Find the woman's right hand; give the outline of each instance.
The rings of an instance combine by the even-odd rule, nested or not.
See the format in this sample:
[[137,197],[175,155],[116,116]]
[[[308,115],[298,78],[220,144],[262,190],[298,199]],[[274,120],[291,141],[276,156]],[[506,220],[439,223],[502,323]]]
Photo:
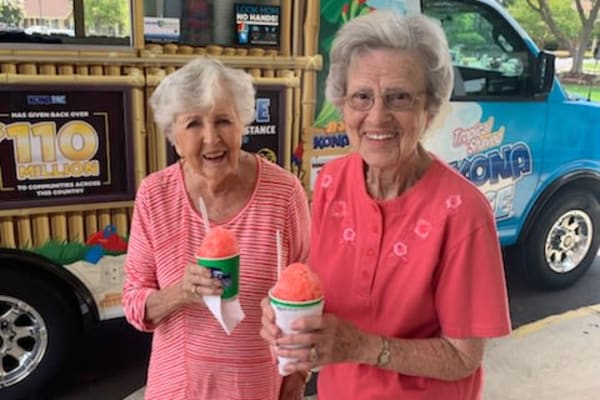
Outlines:
[[196,302],[202,302],[202,296],[207,295],[215,295],[220,296],[223,292],[222,283],[216,278],[212,278],[210,270],[208,268],[202,267],[196,264],[189,263],[185,269],[180,288],[181,292],[181,296],[183,303]]
[[261,302],[262,317],[261,319],[262,325],[260,333],[261,337],[268,342],[271,346],[275,346],[277,338],[281,335],[281,331],[279,327],[275,324],[275,315],[273,310],[269,302],[268,297],[265,297]]

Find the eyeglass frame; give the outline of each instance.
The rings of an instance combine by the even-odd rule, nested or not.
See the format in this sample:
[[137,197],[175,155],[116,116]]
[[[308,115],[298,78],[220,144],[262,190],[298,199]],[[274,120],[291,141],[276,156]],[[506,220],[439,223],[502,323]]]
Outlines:
[[[349,95],[343,97],[344,101],[351,109],[356,111],[363,112],[369,111],[374,107],[376,97],[381,98],[386,109],[393,112],[408,111],[413,109],[418,100],[419,100],[424,96],[422,95],[429,96],[429,91],[425,90],[414,93],[403,90],[393,89],[386,92],[385,90],[383,94],[375,95],[371,90],[370,102],[370,106],[364,109],[353,107],[350,100],[353,96],[360,93],[364,93],[369,92],[364,90],[359,90]],[[400,108],[394,108],[389,106],[385,96],[390,94],[390,92],[394,93],[401,93],[410,95],[412,100],[408,106]]]

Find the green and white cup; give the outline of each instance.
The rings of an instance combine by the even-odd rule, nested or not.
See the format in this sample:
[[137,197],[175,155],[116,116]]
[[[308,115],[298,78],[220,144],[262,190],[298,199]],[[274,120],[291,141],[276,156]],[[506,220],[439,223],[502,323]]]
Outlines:
[[[280,299],[273,296],[269,290],[269,296],[270,304],[274,311],[275,315],[275,324],[281,329],[284,334],[289,334],[294,332],[291,328],[291,324],[297,319],[301,317],[316,315],[321,315],[323,311],[324,299],[320,298],[306,301],[289,301]],[[278,357],[278,366],[280,375],[284,376],[289,374],[284,371],[284,368],[288,363],[297,361],[297,360],[285,357]],[[289,348],[298,348],[298,346],[292,346]]]
[[234,255],[220,258],[197,257],[197,261],[198,265],[208,268],[211,272],[211,276],[220,280],[223,287],[223,291],[221,298],[225,300],[233,300],[239,295],[239,280],[240,258],[239,254]]

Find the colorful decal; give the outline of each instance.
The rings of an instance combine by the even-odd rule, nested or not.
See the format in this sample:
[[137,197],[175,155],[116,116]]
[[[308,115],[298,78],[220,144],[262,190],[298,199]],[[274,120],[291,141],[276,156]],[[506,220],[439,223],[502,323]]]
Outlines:
[[111,89],[92,86],[69,87],[50,85],[28,88],[7,86],[0,88],[3,100],[0,106],[0,209],[48,206],[107,201],[132,200],[134,196],[133,174],[122,171],[133,171],[127,116],[128,112],[128,89]]
[[99,309],[101,319],[122,316],[121,300],[124,275],[125,254],[127,250],[127,244],[126,239],[117,234],[114,226],[108,225],[104,229],[89,236],[85,243],[78,241],[63,241],[51,240],[39,247],[26,249],[32,252],[43,256],[64,267],[80,279],[91,292]]
[[280,7],[267,5],[235,4],[235,13],[236,41],[238,45],[278,46],[279,46],[280,27]]
[[[318,174],[322,166],[327,162],[341,156],[348,154],[351,150],[351,146],[349,138],[345,130],[345,125],[341,122],[330,122],[326,128],[309,128],[304,131],[304,144],[307,145],[306,154],[303,161],[303,171],[308,171],[308,192],[312,192]],[[303,158],[304,152],[304,147],[301,153],[296,155]]]
[[425,146],[435,154],[445,160],[479,188],[489,200],[497,220],[503,220],[514,216],[514,197],[517,183],[525,176],[530,175],[533,171],[533,158],[528,144],[523,142],[505,143],[505,126],[495,126],[495,116],[484,117],[481,105],[477,103],[460,102],[450,104],[441,110],[424,140]]
[[257,90],[255,106],[255,121],[247,127],[243,141],[243,149],[247,151],[256,153],[263,156],[268,160],[283,166],[284,159],[283,155],[284,147],[284,118],[285,106],[284,101],[285,95],[284,86],[258,86]]

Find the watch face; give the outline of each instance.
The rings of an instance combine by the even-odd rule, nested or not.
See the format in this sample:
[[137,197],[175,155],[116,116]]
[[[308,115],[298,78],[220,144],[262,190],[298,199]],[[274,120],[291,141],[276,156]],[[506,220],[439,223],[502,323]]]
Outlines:
[[381,365],[385,365],[390,362],[391,355],[389,351],[390,350],[383,350],[379,357],[378,364]]
[[389,349],[389,343],[387,339],[383,338],[383,342],[382,349],[378,357],[377,361],[377,365],[381,367],[382,366],[384,366],[390,362],[391,358],[391,353]]

